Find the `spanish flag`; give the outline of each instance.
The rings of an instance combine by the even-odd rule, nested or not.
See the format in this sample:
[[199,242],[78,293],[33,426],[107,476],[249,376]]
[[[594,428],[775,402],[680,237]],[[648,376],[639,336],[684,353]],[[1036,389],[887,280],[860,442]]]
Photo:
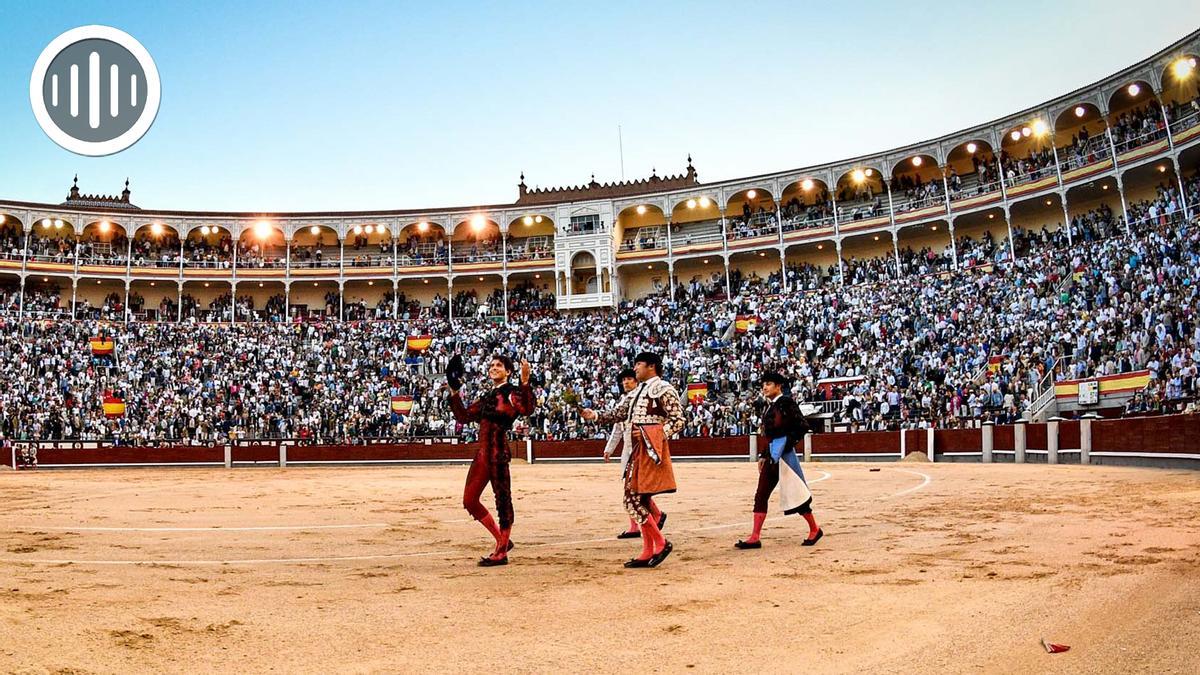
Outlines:
[[707,398],[708,388],[707,383],[691,383],[687,385],[686,396],[689,403],[695,405],[702,403]]
[[391,399],[391,410],[395,413],[402,415],[408,415],[411,411],[413,407],[413,396],[393,396]]
[[105,417],[110,419],[124,417],[126,406],[122,398],[113,395],[110,393],[103,396],[102,406]]
[[426,351],[430,347],[432,340],[432,336],[427,334],[423,335],[411,336],[406,337],[406,346],[409,351],[422,352]]
[[737,333],[744,333],[754,329],[757,325],[759,321],[759,317],[752,315],[737,315],[735,322],[735,329]]
[[1004,358],[1003,356],[989,356],[987,368],[989,375],[994,375],[1000,371]]
[[114,354],[115,346],[114,342],[111,337],[103,336],[96,336],[89,340],[91,351],[94,356],[101,356]]
[[[1151,379],[1149,369],[1120,374],[1093,378],[1099,383],[1098,392],[1101,397],[1140,391],[1150,384]],[[1066,380],[1055,383],[1055,395],[1057,399],[1065,399],[1076,398],[1078,394],[1079,384],[1086,380]]]

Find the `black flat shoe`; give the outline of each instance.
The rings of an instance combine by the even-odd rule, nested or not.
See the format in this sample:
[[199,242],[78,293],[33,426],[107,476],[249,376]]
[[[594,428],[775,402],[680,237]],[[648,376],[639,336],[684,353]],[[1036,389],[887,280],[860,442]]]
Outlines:
[[496,559],[489,557],[483,557],[477,562],[478,566],[483,567],[503,566],[508,564],[508,560],[507,557]]
[[740,540],[734,544],[735,548],[743,550],[754,549],[761,549],[762,545],[761,541],[749,542]]
[[625,531],[616,536],[617,539],[627,539],[640,538],[641,534],[637,531]]
[[507,543],[506,551],[511,551],[514,549],[515,545],[511,540]]
[[823,535],[823,530],[819,528],[815,536],[810,539],[806,539],[802,542],[802,546],[811,546],[816,544],[820,540]]
[[651,561],[653,558],[644,560],[636,558],[632,558],[624,563],[624,568],[645,568],[651,566]]
[[657,523],[657,526],[660,531],[664,528],[667,518],[667,512],[660,512],[660,516]]
[[673,549],[673,544],[669,540],[665,542],[664,547],[661,552],[651,557],[649,563],[651,567],[656,567],[659,565],[669,556]]

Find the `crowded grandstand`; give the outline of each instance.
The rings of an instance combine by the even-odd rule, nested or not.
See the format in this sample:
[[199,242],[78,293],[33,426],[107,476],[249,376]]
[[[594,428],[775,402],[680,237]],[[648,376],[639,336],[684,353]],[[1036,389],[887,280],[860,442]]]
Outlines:
[[128,183],[120,197],[83,195],[75,182],[62,205],[0,201],[0,355],[8,366],[0,380],[0,435],[9,440],[102,440],[133,444],[287,438],[331,442],[458,435],[442,374],[451,355],[463,354],[473,370],[466,388],[483,386],[483,364],[496,352],[532,362],[538,410],[515,430],[534,439],[596,438],[607,431],[580,419],[577,406],[609,408],[620,395],[615,375],[643,350],[663,354],[666,378],[688,397],[687,437],[747,435],[759,426],[754,393],[761,373],[776,370],[792,378],[792,394],[833,429],[865,430],[968,427],[1048,416],[1056,383],[1146,372],[1147,384],[1106,414],[1140,414],[1194,409],[1200,363],[1200,175],[1200,99],[1193,37],[1128,72],[1000,121],[902,149],[802,170],[703,184],[690,158],[681,175],[566,188],[530,189],[522,177],[516,204],[437,211],[263,215],[142,210],[133,204]]

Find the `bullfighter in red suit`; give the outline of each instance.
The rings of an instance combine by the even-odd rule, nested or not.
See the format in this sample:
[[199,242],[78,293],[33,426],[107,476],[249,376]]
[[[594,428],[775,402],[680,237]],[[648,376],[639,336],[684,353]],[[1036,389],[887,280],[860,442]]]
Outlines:
[[[510,537],[514,517],[511,493],[509,465],[511,457],[507,442],[507,434],[519,416],[532,414],[535,406],[535,398],[530,383],[530,364],[523,359],[521,363],[520,386],[515,387],[508,381],[514,369],[512,359],[503,355],[495,355],[489,364],[488,375],[494,387],[468,407],[464,406],[458,390],[461,386],[461,374],[448,372],[448,385],[451,389],[450,406],[456,420],[462,424],[479,422],[479,444],[467,476],[463,500],[464,508],[492,534],[496,543],[494,551],[479,561],[478,565],[488,567],[508,564],[507,554],[512,548]],[[490,481],[499,517],[499,526],[480,501],[481,493]]]

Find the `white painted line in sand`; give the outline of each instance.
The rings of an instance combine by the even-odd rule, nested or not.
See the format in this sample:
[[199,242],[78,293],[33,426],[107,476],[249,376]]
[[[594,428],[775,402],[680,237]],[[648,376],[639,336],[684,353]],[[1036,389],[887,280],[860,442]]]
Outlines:
[[880,499],[889,499],[906,495],[926,487],[932,480],[931,476],[924,473],[912,470],[892,468],[888,467],[889,470],[915,475],[923,478],[923,482],[916,486],[888,496]]

